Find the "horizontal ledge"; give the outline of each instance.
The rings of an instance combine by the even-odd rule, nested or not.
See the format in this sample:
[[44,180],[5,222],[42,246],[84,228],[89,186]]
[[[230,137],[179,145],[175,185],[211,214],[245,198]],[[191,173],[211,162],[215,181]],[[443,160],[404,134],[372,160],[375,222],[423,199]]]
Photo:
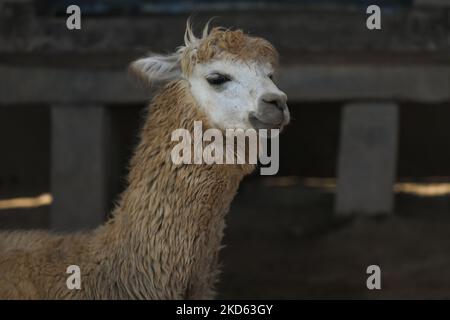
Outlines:
[[[393,52],[370,52],[356,51],[352,53],[334,52],[311,52],[293,50],[280,53],[280,62],[283,67],[302,65],[326,65],[365,66],[384,65],[407,66],[419,66],[450,65],[450,51],[446,53],[442,52],[430,53],[421,52],[409,53],[403,51]],[[139,52],[126,49],[119,53],[112,53],[107,51],[92,53],[74,52],[43,54],[45,53],[28,53],[0,54],[1,65],[12,67],[48,68],[69,69],[81,69],[91,71],[97,70],[118,71],[122,71],[132,61],[146,55],[149,52],[143,51]]]
[[[449,54],[450,48],[449,29],[448,20],[449,8],[410,8],[398,9],[382,8],[382,30],[368,30],[365,22],[367,15],[364,7],[352,8],[340,7],[334,10],[316,9],[286,9],[276,14],[271,10],[254,12],[239,11],[233,12],[220,12],[220,16],[213,20],[213,24],[242,29],[246,32],[263,37],[272,42],[281,53],[306,51],[317,52],[392,52]],[[119,53],[126,49],[135,52],[155,51],[168,52],[182,44],[186,21],[188,14],[169,14],[128,17],[87,17],[82,20],[81,30],[68,30],[66,26],[66,16],[58,17],[37,16],[32,9],[26,10],[19,18],[14,14],[17,10],[4,10],[0,0],[0,24],[9,27],[0,29],[0,54],[33,53],[54,53],[77,52],[93,53],[100,52]],[[199,12],[194,19],[196,32],[211,16],[217,16],[217,12]]]
[[[435,103],[450,101],[450,67],[444,66],[415,66],[315,65],[299,66],[281,68],[277,82],[280,88],[286,92],[290,101],[330,101],[354,99],[387,99]],[[144,89],[129,78],[126,71],[118,71],[98,70],[92,71],[76,69],[29,68],[0,66],[0,72],[3,83],[0,87],[0,105],[27,104],[86,103],[122,104],[129,103],[141,103],[148,100],[154,93],[155,89]]]
[[358,99],[386,99],[435,103],[450,101],[450,66],[341,66],[299,66],[282,70],[280,74],[280,85],[288,94],[291,100],[335,100]]

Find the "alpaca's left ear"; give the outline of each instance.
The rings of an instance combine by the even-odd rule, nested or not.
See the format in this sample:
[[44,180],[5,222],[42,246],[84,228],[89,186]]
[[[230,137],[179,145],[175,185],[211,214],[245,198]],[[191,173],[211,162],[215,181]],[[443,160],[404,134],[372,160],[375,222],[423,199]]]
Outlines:
[[151,83],[159,81],[166,81],[174,79],[181,75],[181,69],[179,57],[179,54],[175,53],[170,55],[150,55],[147,57],[139,59],[135,61],[130,65],[129,69],[131,73],[146,83]]

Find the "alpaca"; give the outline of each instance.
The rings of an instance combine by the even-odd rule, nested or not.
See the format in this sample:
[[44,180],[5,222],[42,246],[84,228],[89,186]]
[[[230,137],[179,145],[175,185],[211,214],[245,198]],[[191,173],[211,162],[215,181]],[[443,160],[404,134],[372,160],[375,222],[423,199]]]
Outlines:
[[[218,258],[224,227],[224,217],[243,177],[253,171],[254,165],[247,164],[207,165],[173,164],[170,155],[173,144],[170,134],[177,128],[192,129],[194,121],[202,121],[204,127],[224,130],[228,128],[281,128],[289,122],[289,113],[286,103],[286,95],[276,87],[272,80],[272,74],[277,65],[278,55],[274,47],[266,40],[246,35],[240,30],[228,30],[217,27],[209,31],[207,25],[198,39],[188,23],[185,35],[185,44],[173,54],[165,56],[152,54],[130,64],[131,71],[146,82],[163,80],[168,82],[155,97],[148,108],[148,115],[140,134],[140,140],[131,160],[126,189],[120,198],[110,220],[95,230],[66,235],[37,231],[0,233],[0,298],[21,299],[214,299],[214,286],[218,278],[219,268]],[[69,289],[66,284],[68,276],[66,270],[69,265],[79,265],[81,274],[81,289]]]

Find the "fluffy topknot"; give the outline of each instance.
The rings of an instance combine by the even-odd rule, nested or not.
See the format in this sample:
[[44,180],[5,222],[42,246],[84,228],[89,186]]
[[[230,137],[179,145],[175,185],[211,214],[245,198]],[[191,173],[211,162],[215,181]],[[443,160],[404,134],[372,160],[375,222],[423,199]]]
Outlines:
[[209,31],[209,23],[204,27],[201,38],[195,37],[190,23],[188,19],[185,35],[185,46],[179,47],[178,52],[180,55],[181,65],[183,73],[190,74],[196,63],[204,63],[214,59],[228,58],[245,61],[250,61],[267,62],[275,66],[278,64],[278,54],[275,48],[266,40],[262,38],[245,35],[242,30],[231,30],[220,27],[215,27]]

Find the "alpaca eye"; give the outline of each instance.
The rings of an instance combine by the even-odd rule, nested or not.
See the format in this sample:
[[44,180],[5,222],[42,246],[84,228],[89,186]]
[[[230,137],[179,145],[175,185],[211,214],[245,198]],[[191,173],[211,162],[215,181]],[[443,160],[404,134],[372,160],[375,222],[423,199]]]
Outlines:
[[209,84],[216,86],[221,85],[231,80],[228,76],[221,74],[217,73],[212,75],[211,75],[206,78]]
[[268,75],[269,79],[273,80],[273,74],[270,74]]

